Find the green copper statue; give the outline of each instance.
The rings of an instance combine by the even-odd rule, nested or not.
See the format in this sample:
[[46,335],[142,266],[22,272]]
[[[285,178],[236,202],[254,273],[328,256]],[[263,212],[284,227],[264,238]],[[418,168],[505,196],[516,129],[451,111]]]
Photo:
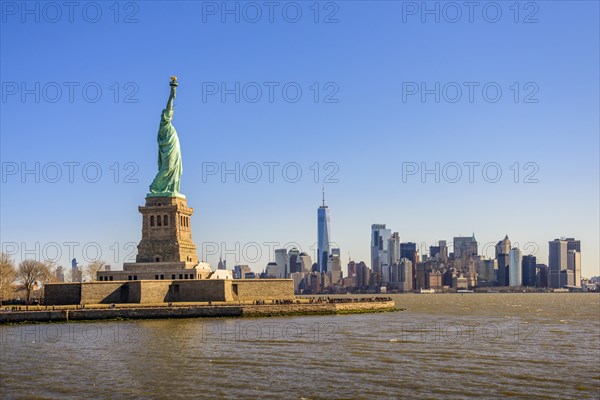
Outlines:
[[184,197],[180,192],[180,182],[182,171],[182,159],[179,141],[177,133],[171,122],[173,117],[173,101],[176,95],[177,78],[172,75],[170,84],[171,90],[169,98],[166,107],[162,112],[160,124],[157,138],[158,144],[158,172],[151,185],[149,196]]

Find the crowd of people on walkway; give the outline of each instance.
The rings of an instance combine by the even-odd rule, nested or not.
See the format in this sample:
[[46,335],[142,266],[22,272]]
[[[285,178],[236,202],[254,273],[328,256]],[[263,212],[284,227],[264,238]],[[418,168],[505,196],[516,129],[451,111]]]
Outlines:
[[380,302],[389,301],[393,300],[389,297],[374,297],[352,298],[332,298],[328,296],[326,297],[320,297],[316,298],[312,297],[309,300],[310,303],[343,303],[364,302]]
[[[299,304],[301,300],[281,299],[272,299],[270,304],[278,305],[295,304]],[[268,303],[264,300],[254,300],[252,305],[264,305]]]

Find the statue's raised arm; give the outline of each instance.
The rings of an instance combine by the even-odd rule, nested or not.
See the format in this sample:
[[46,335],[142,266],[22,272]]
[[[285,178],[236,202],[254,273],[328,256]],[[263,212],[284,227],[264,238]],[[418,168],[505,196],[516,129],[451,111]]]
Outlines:
[[173,108],[173,102],[176,96],[176,87],[178,86],[177,77],[175,76],[171,76],[171,80],[170,84],[171,90],[169,98],[167,104],[166,109],[168,110],[172,110]]
[[157,137],[158,145],[158,172],[154,180],[150,186],[150,196],[179,196],[183,197],[180,192],[180,180],[182,172],[182,164],[180,146],[177,133],[171,122],[173,115],[173,103],[176,93],[176,88],[178,85],[177,78],[173,75],[170,82],[171,92],[165,109],[162,113]]

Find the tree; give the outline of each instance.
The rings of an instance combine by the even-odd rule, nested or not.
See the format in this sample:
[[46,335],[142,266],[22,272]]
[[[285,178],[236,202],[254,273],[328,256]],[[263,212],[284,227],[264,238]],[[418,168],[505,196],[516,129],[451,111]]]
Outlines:
[[12,286],[16,279],[16,272],[13,261],[9,255],[5,253],[0,253],[0,306],[2,305],[2,301],[9,297],[13,290]]
[[96,281],[97,279],[97,274],[98,272],[103,270],[105,265],[105,262],[101,260],[97,260],[92,262],[87,265],[86,270],[85,268],[88,281]]
[[43,284],[52,280],[53,276],[51,265],[48,263],[32,260],[24,260],[19,265],[17,272],[17,281],[19,281],[26,292],[26,302],[29,304],[31,300],[31,294],[37,282],[38,283]]

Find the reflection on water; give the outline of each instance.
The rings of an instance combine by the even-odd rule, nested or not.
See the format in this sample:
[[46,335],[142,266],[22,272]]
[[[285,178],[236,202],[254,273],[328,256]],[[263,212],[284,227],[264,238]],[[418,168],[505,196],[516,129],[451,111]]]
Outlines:
[[2,398],[272,398],[439,398],[597,398],[600,391],[600,294],[468,294],[424,295],[392,295],[403,312],[396,313],[251,319],[197,319],[0,326],[1,342],[0,383]]

